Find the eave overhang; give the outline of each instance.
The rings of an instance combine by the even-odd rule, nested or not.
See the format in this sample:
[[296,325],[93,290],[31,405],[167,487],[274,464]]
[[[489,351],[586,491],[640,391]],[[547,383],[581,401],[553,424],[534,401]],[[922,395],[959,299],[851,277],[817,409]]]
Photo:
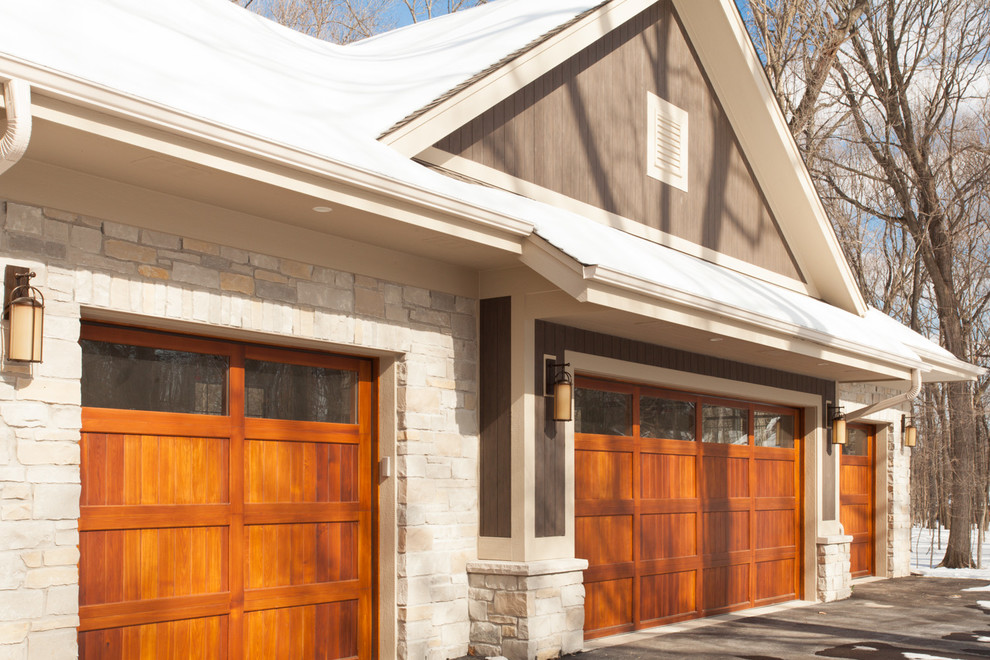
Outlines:
[[[786,370],[848,382],[909,381],[913,369],[921,370],[928,381],[970,380],[981,370],[971,365],[932,354],[923,355],[909,351],[894,353],[794,323],[750,309],[735,306],[726,301],[703,297],[671,286],[633,276],[605,266],[580,264],[536,235],[524,243],[522,262],[577,301],[585,304],[588,322],[599,322],[607,316],[608,309],[635,315],[643,319],[636,325],[646,325],[647,320],[658,321],[657,343],[664,343],[661,324],[683,328],[697,334],[695,351],[712,353],[753,364],[792,365]],[[570,320],[580,317],[572,312]]]
[[122,144],[140,147],[205,168],[209,168],[372,213],[386,213],[392,219],[420,228],[457,236],[515,254],[521,252],[520,241],[534,230],[532,223],[383,174],[257,136],[0,53],[0,76],[21,78],[32,86],[34,118]]

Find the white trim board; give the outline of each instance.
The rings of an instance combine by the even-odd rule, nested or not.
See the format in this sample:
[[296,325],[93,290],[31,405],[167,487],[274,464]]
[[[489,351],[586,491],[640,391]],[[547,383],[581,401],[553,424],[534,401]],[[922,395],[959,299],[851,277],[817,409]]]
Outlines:
[[711,249],[669,233],[650,227],[639,222],[594,206],[472,160],[445,152],[430,146],[417,156],[420,160],[450,171],[567,211],[575,213],[601,224],[679,251],[758,279],[816,298],[820,297],[816,288],[810,283],[801,281]]

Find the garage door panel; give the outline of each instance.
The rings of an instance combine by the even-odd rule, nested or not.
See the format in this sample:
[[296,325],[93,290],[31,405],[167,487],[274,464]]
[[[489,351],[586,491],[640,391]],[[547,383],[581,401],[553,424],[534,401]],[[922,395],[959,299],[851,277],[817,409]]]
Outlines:
[[854,541],[850,546],[850,557],[853,577],[866,574],[866,567],[870,566],[872,562],[872,557],[873,545],[868,537],[861,541]]
[[733,565],[710,567],[703,569],[703,605],[706,613],[749,604],[750,600],[750,565],[746,563]]
[[674,455],[643,452],[641,458],[642,498],[647,500],[654,499],[679,499],[698,498],[696,467],[697,460],[695,455]]
[[795,573],[795,560],[791,557],[776,560],[757,562],[756,567],[756,589],[755,598],[757,602],[770,600],[789,599],[796,597],[794,590],[790,587],[794,585],[793,577]]
[[245,656],[251,658],[318,658],[332,660],[357,657],[359,649],[357,633],[358,627],[358,601],[351,600],[342,602],[296,607],[289,607],[249,612],[245,616],[245,631],[246,635]]
[[755,536],[757,549],[785,547],[794,547],[796,543],[795,512],[792,504],[791,508],[776,510],[761,510],[755,512],[756,530]]
[[[749,458],[714,455],[706,455],[702,457],[703,464],[703,497],[709,499],[746,498],[750,497],[749,482]],[[710,451],[706,446],[705,451]]]
[[140,658],[160,658],[181,657],[193,660],[221,660],[226,658],[227,616],[205,617],[85,632],[79,634],[79,655],[81,660],[98,660],[110,658],[125,660],[136,660]]
[[225,503],[229,501],[228,478],[229,444],[226,439],[215,438],[85,433],[81,437],[81,506],[168,504],[172,505]]
[[755,496],[759,498],[769,498],[786,497],[793,498],[795,494],[795,462],[792,449],[791,454],[786,460],[754,458],[754,466]]
[[871,471],[869,465],[851,465],[847,463],[854,458],[844,458],[840,473],[840,477],[843,488],[842,495],[858,495],[869,496],[872,492],[872,487]]
[[80,532],[80,605],[89,605],[223,592],[227,590],[228,577],[226,570],[227,529],[222,527],[197,527],[157,529],[100,531]]
[[844,505],[842,522],[846,534],[852,534],[869,533],[872,525],[872,507],[868,504],[861,504],[859,505]]
[[605,565],[633,561],[633,516],[589,516],[578,518],[576,522],[576,551],[578,555],[589,560],[589,566]]
[[640,560],[644,561],[692,556],[697,554],[697,513],[673,513],[669,514],[641,515],[641,520],[640,540]]
[[633,499],[633,454],[629,452],[622,452],[591,450],[577,450],[575,454],[575,488],[581,499],[596,500],[610,500]]
[[632,629],[633,613],[633,593],[634,579],[629,578],[599,582],[585,583],[585,626],[587,630],[598,631],[597,637],[625,630]]
[[245,586],[250,589],[352,580],[358,578],[357,555],[358,524],[354,522],[340,523],[257,525],[246,526],[245,569]]
[[359,449],[358,445],[249,439],[245,443],[245,501],[251,503],[274,502],[306,503],[329,502],[355,502],[359,499],[358,479]]
[[651,623],[655,624],[662,620],[693,613],[697,610],[696,595],[697,571],[691,570],[665,574],[644,576],[641,580],[641,592],[640,621],[644,624]]
[[750,511],[726,511],[706,512],[703,516],[703,528],[704,550],[705,554],[717,555],[747,550],[751,548],[750,531]]

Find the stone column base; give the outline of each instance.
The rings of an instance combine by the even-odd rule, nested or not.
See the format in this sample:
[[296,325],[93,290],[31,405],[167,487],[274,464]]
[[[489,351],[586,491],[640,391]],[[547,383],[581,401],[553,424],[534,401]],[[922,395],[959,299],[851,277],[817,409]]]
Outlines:
[[816,583],[817,599],[822,602],[828,602],[845,599],[851,596],[851,563],[850,552],[852,537],[844,534],[817,538],[817,564]]
[[493,561],[472,561],[467,564],[469,583],[470,653],[480,656],[503,656],[509,660],[545,660],[580,651],[583,646],[584,603],[585,595],[582,572],[589,564],[581,558],[525,562]]

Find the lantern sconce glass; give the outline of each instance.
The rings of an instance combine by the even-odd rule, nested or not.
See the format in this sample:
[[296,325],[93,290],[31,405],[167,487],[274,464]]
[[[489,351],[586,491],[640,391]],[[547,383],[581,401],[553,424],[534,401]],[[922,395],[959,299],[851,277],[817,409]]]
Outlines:
[[917,429],[914,418],[914,416],[902,415],[901,423],[902,439],[902,443],[904,447],[915,447],[917,442]]
[[38,289],[30,285],[30,279],[37,275],[33,272],[8,266],[5,275],[5,289],[9,292],[5,300],[4,316],[9,322],[8,333],[7,360],[13,362],[40,363],[42,361],[44,312],[44,297]]
[[566,422],[572,420],[573,412],[573,380],[571,374],[566,370],[570,363],[555,363],[547,362],[547,383],[552,382],[553,410],[553,420]]
[[835,406],[829,405],[828,410],[828,416],[831,426],[831,441],[832,445],[845,445],[847,437],[846,428],[846,420],[841,406]]

